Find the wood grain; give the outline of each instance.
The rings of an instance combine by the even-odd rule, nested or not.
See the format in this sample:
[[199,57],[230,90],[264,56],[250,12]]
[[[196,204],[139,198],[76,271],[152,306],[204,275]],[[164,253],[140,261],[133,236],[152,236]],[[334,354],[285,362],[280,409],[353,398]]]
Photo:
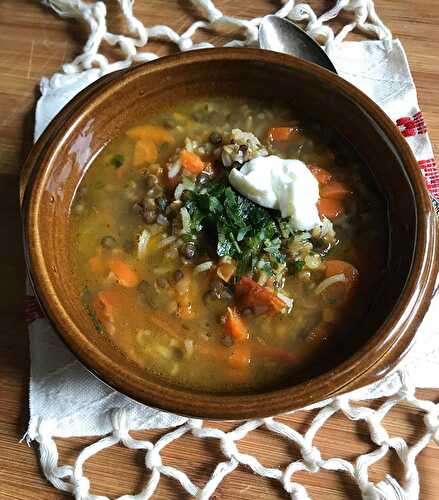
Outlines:
[[[51,74],[75,55],[86,41],[85,27],[70,20],[61,20],[34,0],[1,0],[0,9],[0,242],[1,276],[0,283],[0,314],[2,321],[0,328],[0,498],[27,500],[68,498],[53,489],[43,478],[37,466],[36,450],[18,442],[26,430],[29,358],[27,336],[23,318],[24,274],[17,189],[19,169],[32,141],[33,115],[38,83],[42,76]],[[435,151],[439,149],[439,4],[436,0],[410,1],[377,0],[376,5],[382,18],[405,46],[418,90],[420,103],[427,121]],[[94,493],[113,496],[138,491],[144,482],[142,470],[142,453],[114,447],[87,462],[86,471],[91,477]],[[205,482],[216,463],[223,457],[213,442],[200,441],[188,436],[165,449],[162,455],[165,462],[183,468],[197,485]],[[356,424],[337,415],[332,417],[315,439],[324,456],[338,456],[351,459],[358,454],[372,449],[365,426]],[[287,494],[271,481],[255,476],[241,466],[220,487],[215,496],[222,499],[288,498]],[[194,16],[187,2],[179,0],[152,0],[135,4],[137,14],[147,24],[167,23],[178,31],[190,24]],[[285,465],[299,455],[297,449],[265,431],[257,430],[239,444],[240,450],[254,453],[266,465]],[[339,474],[322,472],[315,474],[298,474],[297,478],[307,486],[311,498],[322,499],[359,498],[359,492],[350,479]],[[419,457],[417,462],[421,475],[421,499],[431,499],[439,497],[439,449],[431,444]],[[419,418],[401,404],[386,417],[385,424],[390,434],[405,436],[410,444],[423,433]],[[229,15],[242,15],[245,9],[249,17],[265,14],[277,1],[254,0],[244,8],[247,3],[223,0],[216,3]],[[401,470],[395,457],[389,456],[371,468],[371,479],[377,482],[388,472],[401,479]],[[92,439],[58,440],[62,462],[72,463],[77,452]],[[154,498],[169,499],[187,498],[173,480],[163,478]],[[302,432],[313,418],[311,413],[300,412],[282,419]],[[121,22],[120,15],[114,14],[116,2],[111,0],[106,3],[110,10],[110,28],[117,28]],[[439,391],[419,390],[420,396],[438,401]],[[331,5],[330,1],[315,0],[309,3],[319,11]],[[163,54],[173,50],[171,46],[153,44],[151,48]],[[157,438],[162,432],[152,431],[141,434],[149,438]],[[223,37],[213,36],[214,43],[223,41]]]

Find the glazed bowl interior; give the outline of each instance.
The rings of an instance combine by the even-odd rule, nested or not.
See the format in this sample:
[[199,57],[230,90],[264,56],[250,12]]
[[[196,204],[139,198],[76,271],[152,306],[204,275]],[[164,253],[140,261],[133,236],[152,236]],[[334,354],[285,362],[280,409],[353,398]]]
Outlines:
[[[431,269],[419,265],[428,250],[433,233],[428,226],[431,215],[428,199],[408,148],[392,124],[370,100],[343,80],[316,66],[287,56],[255,50],[228,49],[196,52],[143,65],[122,74],[110,76],[94,85],[76,98],[51,125],[28,161],[30,176],[25,197],[25,236],[32,279],[43,307],[63,339],[85,365],[106,382],[141,402],[186,415],[217,418],[242,418],[268,415],[303,406],[363,383],[368,372],[377,376],[390,368],[390,362],[382,367],[379,362],[393,350],[397,358],[406,351],[411,341],[413,321],[419,321],[423,311],[417,307],[430,285],[426,277]],[[334,129],[349,142],[364,161],[380,191],[387,209],[388,219],[375,222],[389,227],[388,265],[367,316],[338,351],[334,359],[322,361],[312,373],[302,373],[287,386],[249,394],[211,394],[187,390],[145,372],[114,348],[103,335],[97,332],[81,301],[70,254],[69,212],[75,192],[90,163],[110,140],[144,115],[176,102],[204,95],[209,96],[224,95],[280,101],[300,115]],[[423,273],[425,282],[420,289],[419,280]]]

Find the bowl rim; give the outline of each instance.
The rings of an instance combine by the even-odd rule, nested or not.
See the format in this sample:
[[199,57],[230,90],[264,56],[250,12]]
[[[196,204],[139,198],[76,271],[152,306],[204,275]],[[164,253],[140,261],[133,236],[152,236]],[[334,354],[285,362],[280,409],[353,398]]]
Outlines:
[[[394,124],[381,108],[359,89],[340,77],[316,65],[287,55],[259,49],[227,48],[215,48],[198,50],[166,57],[104,76],[79,93],[51,122],[33,148],[23,168],[20,190],[23,214],[23,231],[26,259],[31,280],[43,310],[62,339],[89,371],[109,385],[139,402],[168,411],[193,417],[224,419],[240,419],[271,416],[306,406],[369,383],[386,374],[410,349],[417,328],[428,307],[428,298],[432,296],[434,282],[432,278],[437,272],[437,222],[416,160],[408,144]],[[413,265],[401,294],[384,322],[367,342],[349,358],[328,372],[294,386],[256,394],[234,395],[199,393],[187,389],[168,386],[135,376],[126,370],[123,376],[119,375],[117,363],[97,350],[71,317],[53,288],[50,267],[43,261],[42,242],[38,230],[38,212],[47,175],[47,168],[62,143],[74,129],[77,118],[105,100],[111,93],[142,75],[207,60],[217,63],[221,61],[238,60],[243,64],[256,61],[270,65],[283,66],[311,74],[338,91],[343,93],[369,113],[384,132],[398,152],[415,195],[417,221],[416,238],[413,260],[420,265]]]

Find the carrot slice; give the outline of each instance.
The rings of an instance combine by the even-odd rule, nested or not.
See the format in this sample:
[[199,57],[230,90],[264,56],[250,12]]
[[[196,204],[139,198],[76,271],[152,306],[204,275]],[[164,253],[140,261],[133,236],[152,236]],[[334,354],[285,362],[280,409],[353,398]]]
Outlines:
[[229,307],[227,309],[225,327],[228,333],[236,340],[240,342],[247,340],[249,337],[249,332],[247,327],[245,323],[236,310]]
[[254,342],[250,345],[255,354],[265,357],[277,362],[284,363],[290,365],[297,365],[298,361],[297,357],[292,353],[284,350],[278,347],[269,345],[263,344],[259,342]]
[[250,308],[255,315],[266,314],[276,314],[282,311],[286,308],[286,304],[280,299],[270,290],[260,285],[249,277],[242,277],[235,288],[235,294],[237,302],[241,309]]
[[138,167],[148,163],[154,162],[158,157],[158,153],[157,148],[155,144],[152,140],[148,139],[143,139],[137,141],[134,147],[133,160],[133,166]]
[[353,193],[350,187],[345,184],[341,182],[337,182],[333,181],[323,186],[320,190],[320,196],[324,199],[341,200],[349,196]]
[[317,204],[317,208],[320,216],[324,216],[331,220],[335,219],[339,216],[344,213],[343,205],[340,200],[325,198],[321,198]]
[[311,172],[317,180],[320,185],[323,186],[329,183],[332,179],[332,174],[326,170],[315,165],[309,165],[308,167]]
[[180,153],[180,160],[183,168],[195,174],[198,174],[202,172],[205,166],[204,163],[198,155],[192,152],[183,149]]
[[114,323],[115,316],[117,309],[121,309],[121,297],[117,288],[112,288],[110,289],[102,290],[97,293],[92,300],[91,304],[94,310],[96,317],[106,330],[110,334],[114,333],[115,328]]
[[297,127],[272,127],[268,129],[267,134],[268,139],[275,142],[280,142],[287,141],[291,139],[300,135]]
[[92,299],[91,304],[98,320],[103,324],[107,323],[111,318],[112,306],[110,302],[108,301],[104,291],[101,291],[96,294],[96,296]]
[[182,296],[182,299],[178,304],[177,315],[182,319],[193,319],[195,315],[193,310],[192,305],[189,301],[190,300],[183,300],[186,296]]
[[352,298],[352,294],[359,280],[359,272],[354,266],[347,262],[339,260],[329,260],[325,262],[326,266],[325,273],[326,278],[342,273],[347,281],[339,282],[333,284],[327,288],[322,292],[322,296],[326,302],[331,304],[333,306],[341,306],[347,303]]
[[112,259],[107,263],[110,269],[116,276],[120,284],[125,287],[130,288],[136,287],[140,282],[139,278],[137,274],[131,266],[124,261],[119,259]]
[[90,270],[95,274],[100,274],[104,272],[105,266],[102,258],[98,255],[91,257],[88,262]]
[[143,140],[150,140],[156,144],[165,143],[171,144],[175,144],[175,139],[169,131],[162,127],[150,125],[146,124],[146,125],[135,126],[127,131],[126,135],[132,139]]
[[326,260],[325,263],[326,266],[325,271],[325,275],[327,278],[338,274],[343,274],[348,281],[353,282],[357,280],[359,276],[358,270],[351,264],[345,261],[339,260]]
[[228,363],[234,368],[242,370],[248,367],[251,361],[250,350],[249,346],[245,344],[236,344],[232,349],[231,353],[228,358]]

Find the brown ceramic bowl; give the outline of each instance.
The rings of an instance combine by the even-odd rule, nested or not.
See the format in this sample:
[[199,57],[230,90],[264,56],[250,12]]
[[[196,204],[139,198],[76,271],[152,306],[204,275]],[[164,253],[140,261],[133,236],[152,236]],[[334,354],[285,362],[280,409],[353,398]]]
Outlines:
[[[30,154],[24,170],[22,188],[26,250],[32,280],[41,304],[60,336],[86,367],[107,383],[138,401],[159,408],[185,415],[218,419],[237,419],[268,416],[299,408],[367,384],[386,374],[408,351],[431,299],[437,268],[437,222],[416,161],[398,130],[381,109],[359,90],[337,76],[317,66],[282,54],[252,49],[213,49],[192,52],[162,59],[105,77],[77,96],[51,123]],[[145,373],[122,355],[95,329],[80,300],[69,255],[69,212],[75,191],[90,162],[107,143],[143,112],[173,101],[205,94],[212,95],[221,94],[272,99],[284,96],[283,100],[303,114],[337,129],[355,148],[363,158],[380,188],[387,204],[390,244],[388,266],[382,289],[378,292],[373,308],[358,332],[352,332],[353,343],[342,358],[319,373],[291,382],[291,386],[249,394],[211,394],[182,389],[151,375],[145,378]]]

